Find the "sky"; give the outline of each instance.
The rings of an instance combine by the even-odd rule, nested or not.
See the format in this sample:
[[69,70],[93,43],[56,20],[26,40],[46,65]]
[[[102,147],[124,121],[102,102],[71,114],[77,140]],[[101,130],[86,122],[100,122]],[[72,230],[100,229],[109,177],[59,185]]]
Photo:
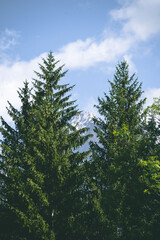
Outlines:
[[38,63],[42,63],[42,58],[45,58],[51,50],[56,60],[60,60],[60,64],[65,64],[64,70],[68,70],[66,76],[61,81],[75,86],[72,92],[72,99],[77,99],[77,103],[80,110],[92,112],[96,114],[96,110],[93,106],[98,103],[96,98],[104,96],[104,92],[108,93],[109,89],[108,79],[112,81],[115,70],[115,66],[124,59],[128,62],[129,66],[130,74],[135,72],[139,82],[142,82],[143,96],[147,98],[147,106],[153,103],[153,97],[160,97],[160,8],[160,0],[22,0],[0,0],[0,105],[0,115],[9,121],[6,109],[7,101],[10,101],[17,109],[20,105],[17,90],[22,87],[26,78],[30,83],[35,76],[34,72],[39,70]]

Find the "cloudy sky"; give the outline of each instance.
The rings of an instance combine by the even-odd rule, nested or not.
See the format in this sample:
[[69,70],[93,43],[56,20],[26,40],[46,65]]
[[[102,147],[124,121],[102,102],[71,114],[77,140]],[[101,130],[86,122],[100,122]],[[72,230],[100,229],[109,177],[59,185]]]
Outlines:
[[97,101],[98,96],[102,97],[104,92],[108,92],[108,80],[112,80],[116,64],[125,58],[129,64],[131,73],[136,72],[139,81],[143,83],[144,96],[147,96],[147,104],[152,104],[152,98],[160,96],[160,0],[26,0],[0,0],[0,101],[1,105],[0,110],[0,114],[7,119],[6,108],[8,99],[14,106],[19,107],[19,101],[17,95],[17,89],[22,86],[26,78],[30,83],[34,75],[33,71],[38,69],[38,63],[41,63],[41,58],[46,56],[49,51],[52,51],[56,59],[65,64],[65,68],[69,70],[64,81],[72,85],[77,84],[72,92],[72,97],[77,100],[80,110],[95,112],[93,106]]

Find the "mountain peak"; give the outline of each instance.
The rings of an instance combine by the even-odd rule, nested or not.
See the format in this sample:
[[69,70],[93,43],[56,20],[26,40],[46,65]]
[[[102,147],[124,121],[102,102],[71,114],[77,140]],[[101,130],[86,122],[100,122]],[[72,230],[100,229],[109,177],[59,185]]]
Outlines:
[[[93,120],[94,114],[89,112],[83,112],[79,114],[78,114],[72,119],[71,124],[74,126],[78,125],[77,126],[78,130],[80,128],[87,127],[91,127],[91,125],[93,125]],[[92,127],[93,130],[93,126]]]
[[96,116],[92,113],[88,112],[83,112],[79,114],[77,114],[71,121],[71,123],[74,127],[75,125],[77,129],[80,129],[86,127],[90,129],[85,133],[88,134],[93,134],[93,138],[92,136],[82,147],[79,148],[80,152],[89,150],[89,142],[92,141],[97,141],[95,134],[93,128],[94,130],[94,126],[93,117]]

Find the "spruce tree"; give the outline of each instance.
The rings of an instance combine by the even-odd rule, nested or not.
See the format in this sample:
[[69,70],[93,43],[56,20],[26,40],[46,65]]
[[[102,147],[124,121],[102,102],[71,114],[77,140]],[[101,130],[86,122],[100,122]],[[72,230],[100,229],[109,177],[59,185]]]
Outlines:
[[147,195],[145,193],[146,183],[140,179],[143,178],[143,172],[139,163],[142,156],[140,150],[142,139],[142,122],[144,117],[142,112],[145,99],[142,99],[142,84],[135,78],[135,74],[129,76],[128,64],[123,60],[121,63],[117,65],[113,81],[109,81],[110,85],[109,94],[104,93],[104,98],[98,98],[99,104],[96,106],[101,117],[94,119],[95,127],[95,132],[98,139],[98,143],[91,143],[92,155],[92,168],[94,172],[94,180],[96,184],[101,191],[102,195],[101,204],[103,210],[106,217],[106,223],[104,229],[104,239],[135,239],[150,239],[145,232],[147,225],[147,213],[146,206],[149,200]]
[[153,104],[145,109],[145,117],[143,123],[143,133],[140,148],[141,153],[142,157],[139,163],[143,170],[143,180],[146,184],[145,194],[149,196],[148,211],[150,213],[148,219],[149,226],[147,230],[151,240],[158,239],[160,232],[160,140],[160,117],[159,119],[160,111],[160,99],[155,99]]
[[1,143],[2,152],[1,155],[1,206],[4,206],[14,214],[18,230],[16,231],[17,236],[13,235],[13,239],[43,239],[47,240],[60,239],[87,239],[87,234],[82,221],[89,215],[89,206],[86,193],[88,191],[86,186],[87,180],[86,168],[85,163],[89,152],[84,152],[80,153],[78,149],[90,136],[85,134],[87,129],[83,128],[78,130],[69,122],[76,114],[80,114],[74,101],[70,100],[71,95],[69,94],[73,87],[68,84],[62,84],[62,80],[66,73],[62,71],[63,66],[57,67],[57,64],[51,52],[40,66],[40,72],[36,72],[37,79],[33,79],[33,90],[29,89],[28,82],[24,82],[24,87],[18,91],[21,102],[21,109],[16,109],[9,102],[8,113],[12,119],[14,127],[11,126],[1,117],[1,132],[3,137]]

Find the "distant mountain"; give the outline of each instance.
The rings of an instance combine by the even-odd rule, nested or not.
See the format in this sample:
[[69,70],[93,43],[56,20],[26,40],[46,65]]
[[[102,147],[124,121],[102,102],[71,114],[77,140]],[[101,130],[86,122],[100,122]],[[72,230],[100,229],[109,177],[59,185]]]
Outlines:
[[77,125],[77,129],[79,129],[85,127],[89,128],[89,131],[85,134],[93,134],[93,137],[88,140],[80,149],[80,151],[87,151],[89,148],[89,141],[96,141],[96,137],[94,131],[93,132],[94,126],[94,124],[92,118],[93,120],[94,114],[92,113],[87,112],[83,112],[79,114],[72,119],[71,123],[74,127],[75,126]]

